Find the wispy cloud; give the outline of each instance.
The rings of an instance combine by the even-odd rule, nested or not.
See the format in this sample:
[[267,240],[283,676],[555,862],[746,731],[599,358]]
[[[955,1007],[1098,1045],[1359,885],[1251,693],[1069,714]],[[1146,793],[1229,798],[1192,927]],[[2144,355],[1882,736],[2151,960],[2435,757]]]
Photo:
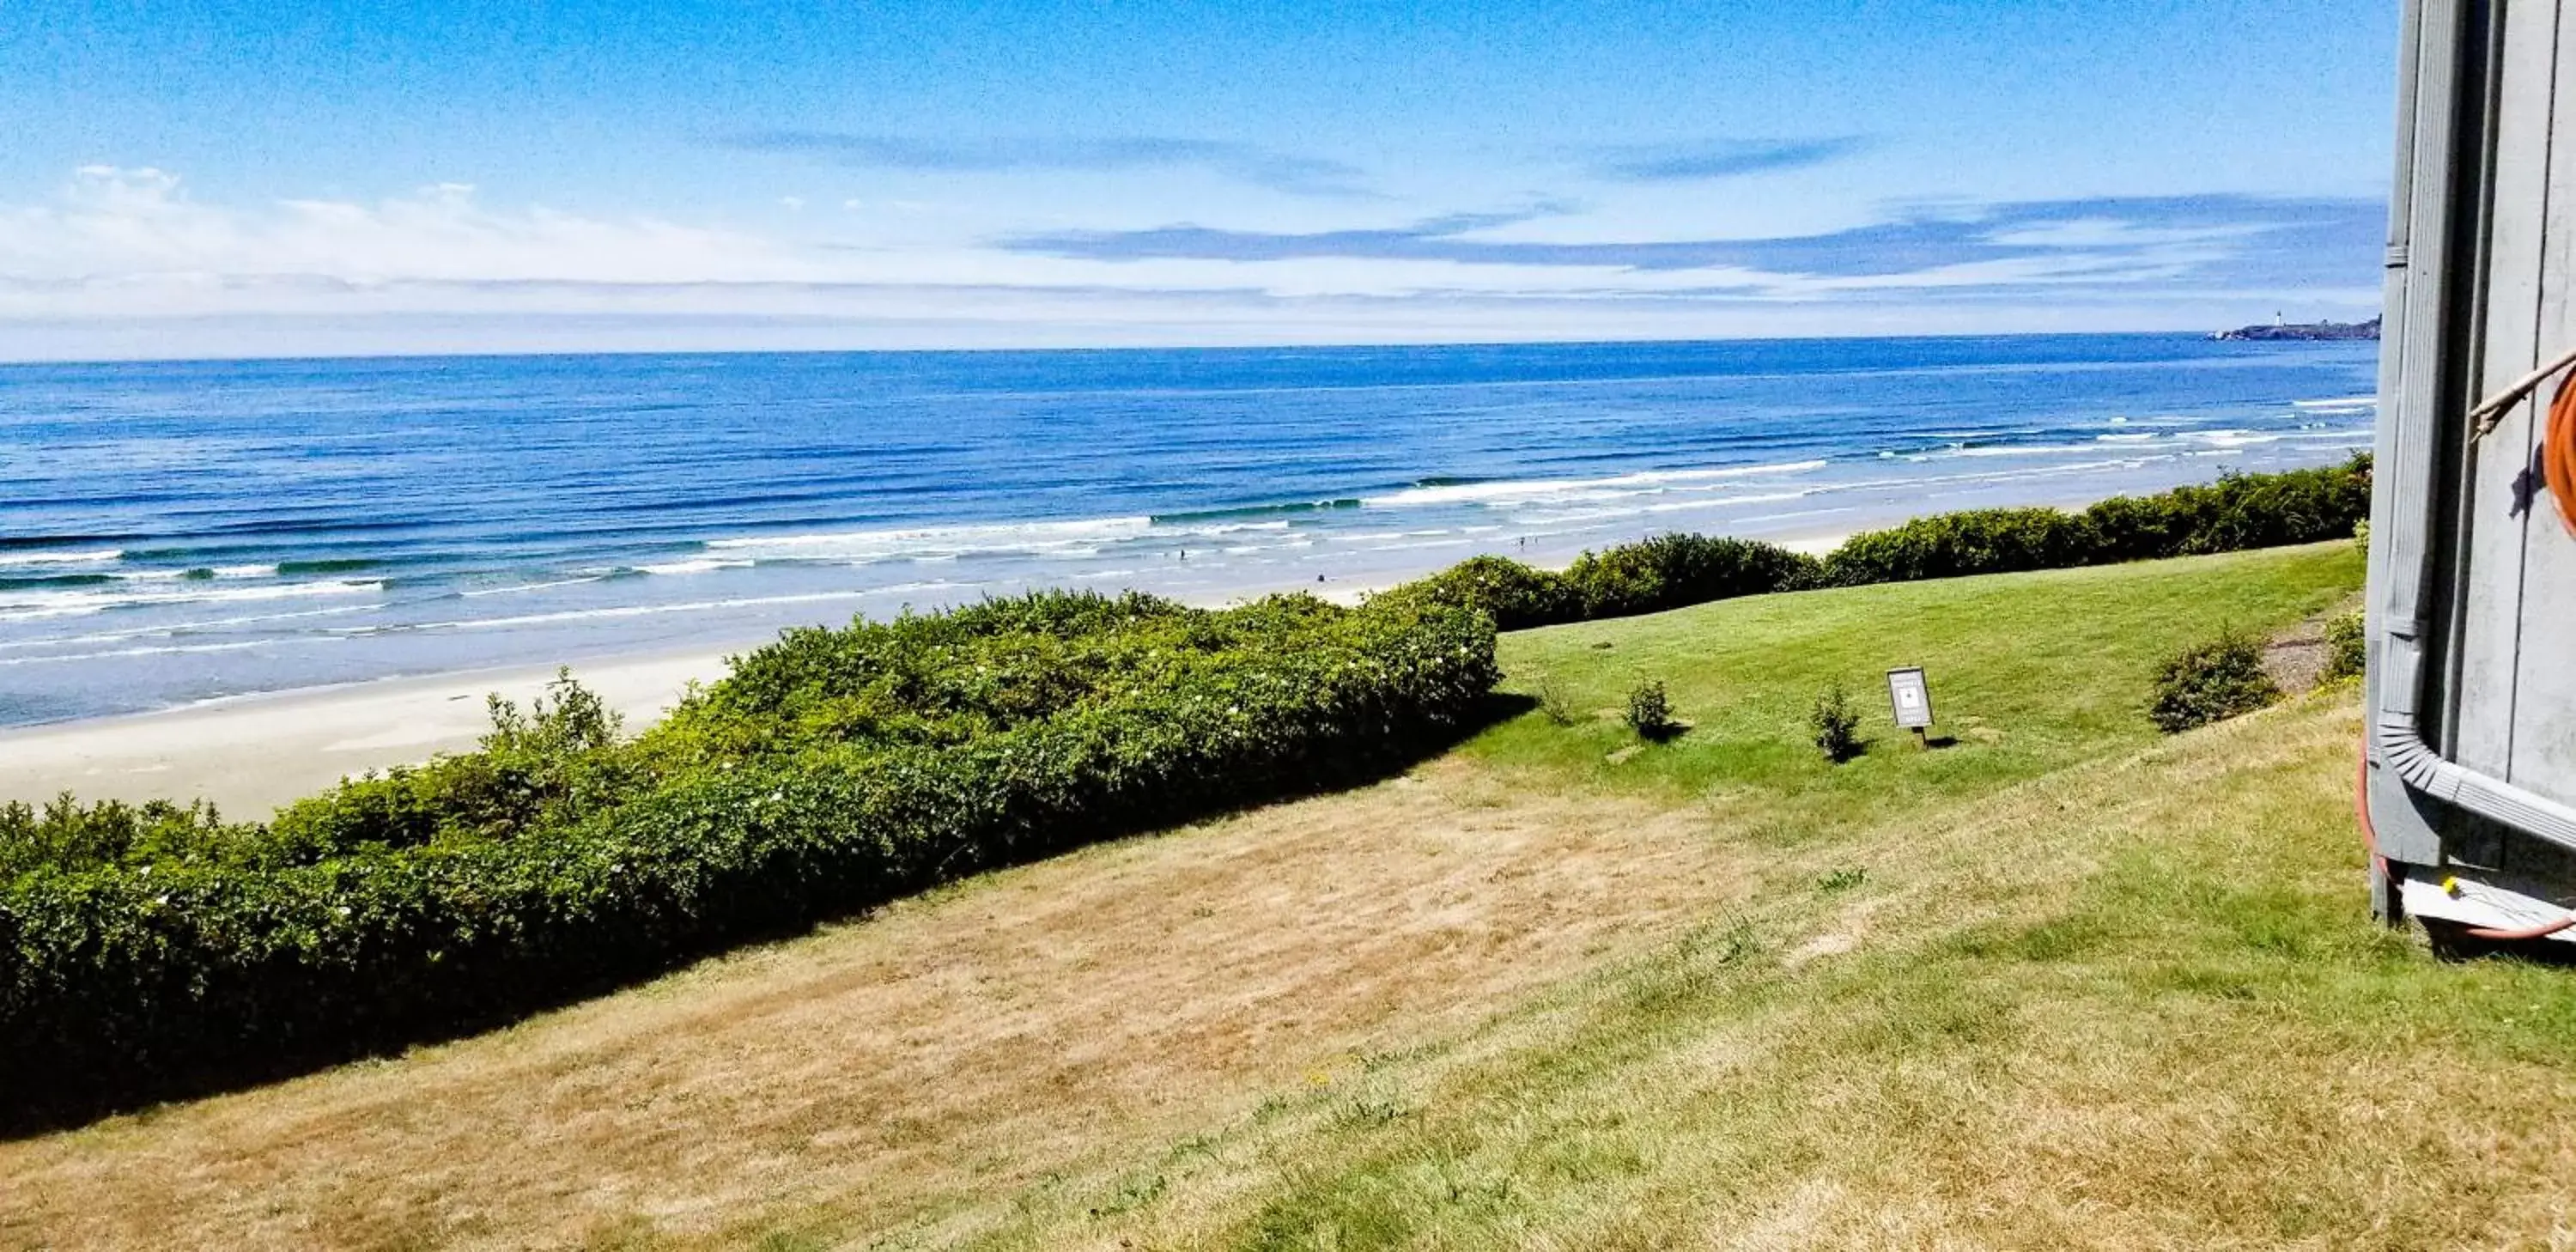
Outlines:
[[2366,270],[2385,212],[2376,200],[2220,196],[2080,199],[1916,208],[1888,222],[1815,235],[1646,241],[1530,241],[1474,238],[1479,229],[1524,219],[1513,215],[1440,217],[1386,229],[1290,233],[1235,231],[1184,224],[1136,231],[1060,231],[1004,238],[998,246],[1024,254],[1101,261],[1185,260],[1255,262],[1326,258],[1441,262],[1471,266],[1580,267],[1647,272],[1728,269],[1807,279],[1882,280],[2012,263],[2103,275],[2118,271],[2215,281],[2349,281]]
[[348,351],[448,345],[705,345],[1331,341],[1803,333],[2227,323],[2304,294],[2347,316],[2374,305],[2379,206],[2369,201],[2222,196],[1901,206],[1879,224],[1819,234],[1736,239],[1582,240],[1574,206],[1546,203],[1355,229],[1280,234],[1184,225],[1141,231],[1075,231],[980,240],[965,226],[893,247],[836,213],[781,231],[487,203],[472,187],[444,183],[382,200],[200,201],[169,171],[101,166],[80,170],[53,198],[0,208],[0,356],[172,353],[151,327],[184,325],[197,351],[293,351],[323,327]]
[[486,207],[469,184],[438,184],[375,202],[290,198],[242,208],[195,200],[177,176],[154,168],[82,167],[53,203],[0,209],[0,275],[29,281],[74,281],[85,284],[191,283],[208,286],[250,278],[306,276],[353,285],[420,280],[552,279],[637,282],[796,277],[811,263],[802,255],[760,235],[645,217],[594,218],[536,206],[508,209]]
[[1295,233],[1233,231],[1185,224],[1131,231],[1076,230],[1011,236],[999,241],[1000,248],[1017,253],[1094,261],[1188,260],[1250,262],[1320,259],[1463,261],[1467,263],[1522,264],[1526,249],[1554,247],[1472,240],[1461,236],[1553,215],[1555,209],[1545,207],[1519,211],[1451,214],[1422,219],[1400,227]]
[[773,130],[727,135],[718,142],[736,150],[804,155],[860,166],[945,172],[1114,171],[1156,168],[1201,168],[1234,179],[1291,194],[1344,198],[1374,196],[1363,170],[1343,162],[1237,142],[1169,137],[928,139],[828,131]]
[[1737,139],[1682,145],[1621,146],[1599,151],[1592,163],[1592,171],[1600,177],[1624,182],[1664,182],[1720,179],[1806,168],[1839,160],[1867,149],[1870,141],[1858,135],[1807,139]]

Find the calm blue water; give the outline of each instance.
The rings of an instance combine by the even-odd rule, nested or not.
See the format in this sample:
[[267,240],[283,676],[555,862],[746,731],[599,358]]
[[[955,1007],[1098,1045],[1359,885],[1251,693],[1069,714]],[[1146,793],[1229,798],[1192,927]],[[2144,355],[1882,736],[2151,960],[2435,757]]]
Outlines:
[[1995,503],[2061,502],[2341,458],[2368,444],[2376,344],[2220,344],[2179,335],[1256,350],[528,357],[0,366],[0,725],[58,720],[313,684],[761,638],[783,626],[930,606],[1035,584],[1141,588],[1202,599],[1288,586],[1345,592],[1491,550],[1545,561],[1652,532],[1687,529],[1789,539],[1835,534],[1918,512]]

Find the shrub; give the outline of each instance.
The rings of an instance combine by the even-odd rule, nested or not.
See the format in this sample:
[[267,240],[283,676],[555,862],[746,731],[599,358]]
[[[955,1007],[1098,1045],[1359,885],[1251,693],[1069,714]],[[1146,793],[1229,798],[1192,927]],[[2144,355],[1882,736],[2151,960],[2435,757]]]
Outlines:
[[1823,585],[1846,586],[2054,568],[2090,563],[2096,548],[2093,530],[2084,518],[2053,509],[2033,508],[1963,511],[1912,520],[1893,529],[1855,535],[1824,560],[1817,577]]
[[2361,677],[2366,665],[2366,640],[2363,614],[2356,610],[2329,619],[2325,624],[2324,637],[2326,659],[2320,678],[2327,683]]
[[1810,577],[1814,559],[1767,543],[1686,534],[1669,534],[1580,556],[1562,576],[1584,618],[1614,617],[1661,611],[1682,606],[1782,590]]
[[2193,555],[2316,542],[2348,536],[2367,516],[2369,505],[2369,457],[2360,456],[2342,466],[2264,474],[2227,474],[2212,484],[2180,487],[2155,496],[2107,500],[2085,511],[2100,547],[2095,563]]
[[1582,555],[1562,574],[1536,569],[1502,557],[1479,556],[1387,592],[1380,600],[1446,605],[1485,613],[1503,631],[1575,621],[1640,614],[1740,596],[1775,592],[1811,580],[1815,559],[1767,543],[1687,534],[1669,534]]
[[1660,680],[1645,680],[1636,685],[1629,694],[1625,718],[1626,724],[1641,738],[1654,743],[1672,738],[1681,729],[1673,717],[1665,686]]
[[[605,707],[566,677],[526,714],[501,703],[480,751],[347,781],[260,824],[229,824],[207,805],[0,805],[0,1121],[290,1070],[503,1020],[745,939],[841,914],[978,868],[1384,769],[1456,732],[1495,682],[1492,632],[1801,587],[1942,577],[2312,542],[2351,533],[2367,512],[2370,462],[2240,477],[2084,510],[1993,510],[1945,515],[1855,537],[1822,563],[1768,544],[1676,534],[1587,554],[1562,576],[1482,556],[1346,611],[1301,595],[1213,613],[1143,596],[1039,594],[842,630],[790,630],[637,739],[623,740]],[[2174,659],[2158,682],[2157,724],[2176,730],[2269,701],[2259,645],[2237,641]],[[1835,762],[1861,754],[1857,719],[1839,686],[1816,701],[1815,742]],[[1670,723],[1632,700],[1632,726]]]
[[252,827],[225,824],[212,804],[200,801],[184,807],[160,800],[135,806],[112,800],[84,806],[67,792],[40,809],[20,802],[0,804],[0,888],[34,872],[165,861],[212,861]]
[[2217,482],[2153,495],[2107,499],[2077,513],[2047,508],[1971,510],[1916,519],[1893,528],[1857,534],[1821,561],[1768,543],[1675,533],[1583,554],[1561,575],[1499,557],[1483,555],[1387,592],[1380,601],[1451,606],[1485,613],[1501,631],[1654,612],[1722,599],[1781,591],[2082,566],[2321,541],[2366,528],[2371,460],[2365,454],[2341,466],[2278,473],[2223,475]]
[[1485,613],[1500,630],[1514,630],[1578,620],[1586,616],[1580,600],[1562,576],[1498,556],[1476,556],[1435,574],[1403,585],[1379,599],[1442,605]]
[[265,827],[238,838],[230,860],[240,865],[307,865],[350,852],[418,847],[434,843],[507,838],[533,828],[566,825],[614,807],[621,799],[649,782],[649,770],[619,743],[620,717],[563,670],[527,714],[495,694],[486,705],[493,726],[475,753],[440,758],[424,766],[368,774],[288,806]]
[[1838,682],[1817,696],[1811,711],[1810,723],[1813,741],[1829,762],[1840,765],[1864,753],[1865,745],[1859,735],[1859,714],[1852,708],[1846,689]]
[[2152,496],[2111,498],[2078,513],[2043,508],[1966,511],[1917,519],[1894,528],[1855,535],[1820,564],[1812,579],[1817,585],[1840,586],[2079,566],[2317,542],[2347,535],[2367,517],[2370,459],[2363,455],[2341,466],[2257,475],[2230,474],[2209,485],[2183,487]]
[[2230,631],[2216,638],[2187,647],[2163,662],[2156,676],[2149,716],[2166,733],[2177,733],[2262,708],[2280,698],[2282,692],[2263,666],[2264,644],[2260,639]]
[[1536,685],[1536,696],[1541,713],[1552,723],[1561,727],[1572,726],[1580,720],[1580,716],[1560,682],[1551,675],[1540,675]]
[[[1471,614],[1430,605],[1341,609],[1300,596],[1214,613],[1143,598],[1046,594],[849,630],[790,632],[635,741],[609,741],[587,698],[563,687],[529,719],[503,714],[482,751],[347,785],[298,806],[299,854],[239,862],[149,851],[120,816],[9,814],[7,847],[36,846],[32,831],[88,840],[76,854],[40,858],[0,890],[0,1121],[115,1104],[282,1072],[495,1023],[760,935],[784,932],[981,869],[1211,811],[1382,772],[1455,735],[1496,680],[1490,626]],[[215,819],[174,809],[157,820],[198,832]],[[245,843],[274,851],[277,831],[249,828]]]

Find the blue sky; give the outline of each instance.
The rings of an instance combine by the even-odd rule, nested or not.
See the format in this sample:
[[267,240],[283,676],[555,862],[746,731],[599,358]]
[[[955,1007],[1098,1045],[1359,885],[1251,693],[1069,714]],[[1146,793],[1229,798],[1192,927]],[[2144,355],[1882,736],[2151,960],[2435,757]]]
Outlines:
[[2183,328],[2373,311],[2393,104],[2395,1],[2047,3],[925,5],[60,3],[19,0],[0,19],[0,357],[464,350],[1414,341]]

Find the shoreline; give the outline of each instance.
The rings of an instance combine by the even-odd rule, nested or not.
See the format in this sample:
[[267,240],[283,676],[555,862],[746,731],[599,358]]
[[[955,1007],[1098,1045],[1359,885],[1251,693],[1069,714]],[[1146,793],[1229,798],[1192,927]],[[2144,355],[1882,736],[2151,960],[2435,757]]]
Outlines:
[[[439,754],[473,749],[489,725],[484,696],[497,693],[525,707],[564,668],[623,717],[628,734],[650,725],[676,705],[690,682],[712,682],[726,673],[725,658],[768,643],[772,635],[646,651],[609,651],[561,662],[475,666],[422,674],[230,695],[163,709],[0,729],[0,801],[41,805],[68,790],[84,801],[210,800],[231,819],[265,819],[279,807],[364,772],[417,764]],[[1346,607],[1464,559],[1454,557],[1419,569],[1369,569],[1350,583],[1255,585],[1171,597],[1197,607],[1216,608],[1264,595],[1305,591]],[[1743,536],[1812,556],[1827,555],[1857,532],[1898,525],[1929,514],[1896,511],[1885,517],[1841,518],[1838,528]],[[2079,510],[2115,493],[2086,492],[2027,502],[2027,506]],[[1498,553],[1539,568],[1562,571],[1574,555]]]
[[[2178,337],[2165,346],[2080,335],[1941,347],[1868,339],[1811,351],[1663,345],[1220,356],[1164,355],[1011,367],[921,357],[893,375],[745,360],[737,370],[665,353],[559,371],[506,365],[345,369],[311,361],[129,373],[69,371],[60,384],[94,408],[104,443],[42,463],[0,559],[0,800],[34,799],[63,789],[164,794],[203,774],[217,798],[293,788],[240,788],[181,743],[150,745],[182,725],[261,775],[292,770],[300,786],[470,743],[450,710],[424,707],[367,724],[356,708],[443,683],[442,705],[484,683],[525,695],[561,662],[588,678],[661,656],[710,660],[797,627],[934,611],[1034,588],[1128,589],[1204,606],[1280,591],[1344,602],[1481,554],[1559,569],[1579,555],[1673,532],[1772,542],[1803,553],[1925,514],[2151,495],[2232,469],[2263,474],[2328,465],[2368,446],[2369,354],[2346,349],[2274,353],[2248,378],[2241,353]],[[265,443],[236,465],[242,483],[327,484],[319,494],[208,484],[204,511],[158,518],[120,492],[160,470],[152,421],[231,429],[191,405],[206,388],[223,388],[229,413],[301,412],[311,437]],[[346,733],[308,733],[276,710],[313,704]],[[659,711],[670,692],[647,688],[619,701],[640,719]],[[559,448],[563,455],[459,455],[486,446]],[[742,462],[710,473],[709,446]]]
[[[472,749],[489,726],[484,696],[496,693],[526,706],[563,668],[606,701],[632,734],[674,708],[690,682],[709,683],[725,675],[725,658],[767,643],[773,635],[650,651],[608,652],[570,661],[469,667],[416,675],[229,695],[164,709],[0,729],[0,802],[44,803],[68,790],[84,801],[210,800],[231,819],[265,819],[279,807],[363,772],[421,763],[436,755]],[[1343,606],[1455,564],[1455,558],[1416,570],[1372,569],[1350,583],[1251,586],[1172,597],[1199,607],[1216,608],[1264,595],[1306,591]],[[1826,555],[1859,531],[1894,526],[1927,514],[1908,512],[1827,530],[1747,536],[1811,556]],[[2081,492],[2075,497],[2030,502],[2030,506],[2079,510],[2107,496]],[[1563,570],[1572,555],[1515,556],[1536,568]]]
[[[471,749],[490,725],[484,697],[495,692],[526,706],[565,665],[484,668],[233,696],[157,711],[0,730],[0,800],[41,804],[68,789],[84,800],[211,799],[229,819],[264,818],[276,808],[364,771],[419,763],[438,753]],[[757,642],[599,658],[569,666],[577,678],[623,716],[629,731],[650,723],[675,706],[690,681],[708,682],[724,675],[726,659]]]
[[[709,683],[726,674],[726,658],[768,643],[767,636],[658,651],[611,653],[552,664],[499,665],[224,696],[163,709],[0,729],[0,801],[41,805],[68,790],[84,801],[211,800],[229,819],[265,819],[280,807],[363,772],[419,764],[436,755],[472,749],[490,726],[484,697],[496,693],[525,707],[564,668],[622,716],[629,734],[655,722],[677,704],[690,682]],[[1303,583],[1178,598],[1212,609],[1263,595],[1307,591],[1344,607],[1448,566],[1442,565],[1321,588]],[[1849,536],[1832,533],[1768,539],[1792,550],[1821,556]],[[1571,559],[1529,562],[1560,571]]]

